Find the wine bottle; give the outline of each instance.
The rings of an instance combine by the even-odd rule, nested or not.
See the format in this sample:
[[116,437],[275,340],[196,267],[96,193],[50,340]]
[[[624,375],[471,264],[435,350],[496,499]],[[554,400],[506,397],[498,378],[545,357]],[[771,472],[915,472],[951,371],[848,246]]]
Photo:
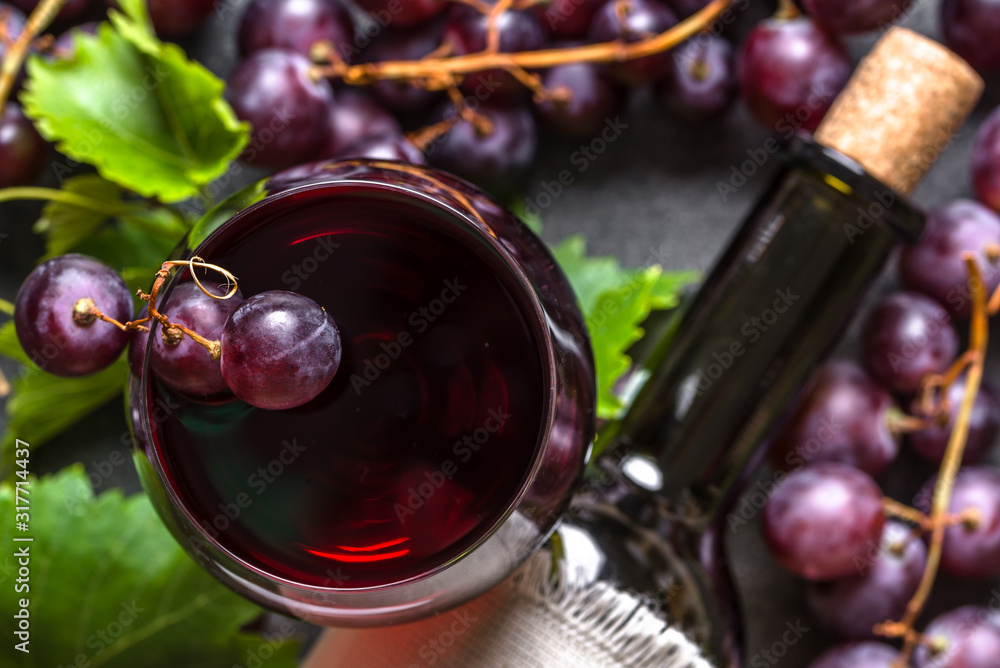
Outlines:
[[797,138],[787,147],[786,162],[693,298],[682,305],[632,372],[635,397],[625,416],[602,427],[595,444],[595,460],[568,513],[543,550],[508,581],[471,603],[436,618],[387,630],[331,630],[314,652],[308,668],[438,666],[478,668],[509,666],[741,666],[741,625],[721,547],[728,511],[811,371],[830,350],[898,241],[918,238],[924,218],[906,199],[980,97],[983,82],[967,64],[939,45],[903,28],[892,28],[865,59],[812,138]]

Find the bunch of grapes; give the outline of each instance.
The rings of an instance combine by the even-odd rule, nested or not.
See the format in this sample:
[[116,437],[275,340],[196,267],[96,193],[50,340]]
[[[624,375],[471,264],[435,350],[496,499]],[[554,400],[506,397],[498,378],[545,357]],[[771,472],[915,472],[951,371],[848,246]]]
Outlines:
[[[68,254],[43,262],[28,277],[17,294],[14,319],[18,340],[30,359],[49,373],[70,377],[91,375],[112,364],[130,345],[129,360],[132,372],[139,375],[149,347],[150,372],[156,380],[194,399],[220,400],[233,396],[261,409],[282,410],[302,405],[316,398],[331,382],[340,364],[341,338],[332,317],[314,301],[296,292],[268,291],[244,298],[234,280],[223,284],[198,281],[194,273],[197,267],[219,268],[199,262],[165,262],[149,295],[139,293],[145,304],[133,320],[133,299],[123,279],[111,268],[88,256]],[[187,280],[176,285],[167,300],[170,317],[159,311],[158,292],[172,267],[188,267]],[[150,346],[150,326],[155,318],[159,326]]]
[[[628,44],[658,36],[707,4],[708,0],[562,0],[550,2],[507,2],[495,13],[496,2],[433,0],[250,0],[238,28],[238,45],[243,61],[228,78],[228,99],[239,117],[251,123],[254,137],[243,159],[266,168],[283,168],[306,161],[358,157],[399,160],[442,167],[497,193],[510,194],[535,158],[540,128],[566,138],[593,138],[623,110],[628,89],[652,85],[670,114],[687,122],[717,119],[731,107],[737,90],[732,46],[722,37],[707,33],[671,51],[614,64],[574,62],[570,51],[583,44],[620,40]],[[485,69],[454,77],[450,85],[433,85],[427,80],[375,77],[367,87],[343,85],[336,71],[318,66],[315,60],[353,65],[465,56],[487,52],[522,53],[547,49],[567,49],[566,62],[544,70],[512,72],[508,69]],[[420,129],[439,128],[429,135]]]
[[[959,408],[966,391],[965,374],[959,373],[947,388],[940,385],[947,375],[960,370],[958,325],[970,316],[972,298],[965,257],[974,252],[987,296],[1000,286],[1000,215],[981,202],[961,199],[931,210],[920,242],[902,248],[897,262],[900,289],[879,299],[864,316],[861,324],[860,361],[830,360],[816,371],[770,452],[777,482],[765,506],[761,527],[769,551],[782,566],[806,579],[806,602],[819,624],[831,634],[853,642],[832,649],[813,663],[812,668],[890,668],[899,657],[899,650],[876,638],[887,630],[882,624],[903,619],[923,577],[928,556],[926,541],[934,525],[929,521],[936,476],[907,504],[885,498],[876,480],[899,454],[901,441],[922,460],[941,466]],[[1000,469],[981,464],[1000,434],[1000,403],[993,388],[984,381],[974,401],[961,468],[955,480],[941,552],[940,571],[957,578],[981,580],[1000,577]],[[986,607],[966,606],[942,615],[930,623],[913,658],[919,668],[974,668],[996,666],[1000,652],[1000,618]],[[983,165],[995,175],[1000,165],[996,155],[1000,109],[982,126],[974,152],[977,186],[982,179]],[[996,188],[980,190],[986,204]]]
[[[229,99],[239,117],[252,123],[255,135],[244,159],[264,167],[281,168],[312,160],[364,157],[433,163],[503,195],[515,189],[536,154],[539,127],[552,134],[575,139],[594,137],[623,109],[629,89],[652,86],[667,113],[680,122],[703,123],[717,119],[729,110],[738,92],[758,122],[787,140],[796,132],[815,130],[853,70],[840,36],[884,29],[904,16],[913,1],[870,0],[866,1],[803,0],[804,16],[791,0],[782,0],[777,14],[753,28],[737,53],[720,32],[747,3],[737,3],[704,32],[670,51],[612,63],[573,62],[573,48],[590,43],[616,42],[631,44],[656,37],[707,5],[708,0],[572,0],[504,2],[501,8],[495,0],[251,0],[239,26],[238,42],[243,61],[229,79]],[[395,78],[370,69],[367,90],[341,83],[347,66],[466,56],[485,53],[523,53],[544,49],[564,49],[565,62],[537,71],[486,69],[464,74],[447,85],[418,77]],[[973,57],[961,42],[991,44],[997,3],[990,0],[945,2],[944,20],[949,43],[981,69],[1000,68],[996,56]],[[437,133],[410,132],[431,124]],[[314,58],[339,67],[317,68]]]
[[[627,61],[604,63],[579,62],[572,57],[574,48],[603,41],[633,44],[655,38],[709,4],[707,0],[505,0],[498,9],[496,0],[249,0],[235,35],[242,61],[228,78],[227,97],[239,117],[252,125],[252,141],[242,158],[272,171],[315,160],[366,157],[440,166],[501,195],[514,191],[536,155],[540,131],[574,139],[593,138],[624,109],[629,88],[652,87],[666,114],[681,123],[708,123],[727,113],[738,94],[757,121],[783,139],[816,128],[853,69],[840,36],[883,29],[904,16],[913,0],[801,0],[803,15],[792,0],[781,0],[776,15],[754,27],[737,51],[721,33],[750,2],[738,0],[702,33],[670,50]],[[537,71],[484,69],[462,75],[451,88],[424,78],[373,77],[363,86],[346,86],[338,69],[318,66],[316,61],[355,65],[468,56],[487,52],[522,53],[545,49],[565,50],[558,65]],[[994,0],[945,0],[941,14],[947,44],[982,71],[1000,69],[1000,42],[991,37],[1000,29],[1000,5]],[[49,149],[12,98],[0,119],[0,188],[28,184],[37,179]],[[159,35],[170,39],[193,32],[215,12],[220,0],[147,0],[151,18]],[[63,27],[91,19],[41,46],[51,57],[72,57],[74,29],[94,33],[104,10],[97,0],[70,0],[56,19]],[[0,57],[24,29],[25,14],[37,7],[38,0],[0,1]],[[1000,129],[993,130],[991,153],[977,170],[976,183],[983,200],[996,207],[1000,201],[998,162]]]

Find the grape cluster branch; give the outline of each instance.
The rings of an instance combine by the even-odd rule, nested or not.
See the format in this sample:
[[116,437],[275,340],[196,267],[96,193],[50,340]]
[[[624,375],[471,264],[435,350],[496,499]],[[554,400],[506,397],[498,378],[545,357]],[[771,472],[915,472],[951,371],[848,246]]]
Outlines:
[[952,493],[968,438],[973,407],[981,385],[988,342],[988,317],[1000,310],[1000,288],[988,300],[981,273],[973,253],[967,252],[962,255],[966,263],[972,302],[969,348],[944,374],[930,376],[925,380],[919,410],[930,416],[947,408],[944,404],[949,386],[965,373],[965,388],[935,486],[930,514],[926,515],[892,500],[885,501],[885,513],[913,522],[931,534],[926,565],[920,583],[901,620],[885,622],[876,626],[876,633],[889,637],[903,638],[903,646],[894,664],[895,668],[906,668],[917,646],[931,641],[913,627],[925,606],[932,589],[940,564],[944,535],[947,528],[957,523],[977,523],[980,515],[974,509],[954,515],[949,514]]
[[49,25],[61,10],[68,0],[42,0],[31,14],[22,32],[7,51],[0,65],[0,112],[1,114],[32,43]]
[[[343,61],[330,44],[315,53],[321,60],[315,71],[315,75],[339,78],[351,85],[364,86],[383,80],[405,81],[431,89],[446,89],[456,86],[465,75],[495,69],[508,71],[531,88],[536,87],[528,81],[537,82],[537,76],[527,70],[544,69],[571,63],[615,63],[651,56],[670,49],[708,29],[730,4],[732,0],[712,0],[703,8],[669,30],[635,42],[615,41],[560,48],[508,53],[499,52],[499,40],[495,18],[502,7],[510,8],[511,0],[501,0],[488,9],[489,23],[486,48],[480,52],[459,56],[445,55],[439,50],[420,60],[396,60],[350,65]],[[484,11],[478,2],[465,2]]]
[[[238,289],[237,279],[232,273],[217,265],[206,263],[196,256],[187,261],[171,260],[163,263],[148,294],[138,290],[138,297],[148,303],[149,316],[133,321],[122,323],[106,315],[98,308],[93,299],[85,298],[78,300],[73,306],[73,320],[81,326],[88,326],[98,319],[113,325],[124,331],[148,331],[147,324],[155,320],[161,324],[163,338],[168,345],[178,345],[186,335],[206,349],[214,361],[218,360],[221,353],[221,341],[208,339],[180,324],[171,322],[165,314],[159,312],[156,307],[157,296],[173,268],[188,267],[193,280],[202,292],[213,299],[221,300],[228,299],[235,295]],[[228,290],[224,296],[217,295],[206,289],[193,270],[197,267],[218,271],[226,278]]]

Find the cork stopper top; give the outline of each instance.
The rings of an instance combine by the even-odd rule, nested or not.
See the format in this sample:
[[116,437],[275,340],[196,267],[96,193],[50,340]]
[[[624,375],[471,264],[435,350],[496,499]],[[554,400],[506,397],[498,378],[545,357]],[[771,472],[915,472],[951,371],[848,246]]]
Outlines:
[[939,44],[904,28],[894,27],[888,31],[858,67],[845,88],[837,98],[814,135],[815,141],[837,150],[858,162],[873,176],[900,193],[910,194],[944,149],[977,102],[984,86],[983,80],[965,61]]

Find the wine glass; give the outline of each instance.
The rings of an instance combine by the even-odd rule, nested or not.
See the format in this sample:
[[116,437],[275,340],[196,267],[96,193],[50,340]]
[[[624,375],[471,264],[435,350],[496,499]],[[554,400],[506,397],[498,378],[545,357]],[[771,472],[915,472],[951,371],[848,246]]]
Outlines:
[[[293,290],[318,301],[336,321],[343,340],[342,364],[329,388],[305,406],[283,411],[257,409],[229,395],[192,398],[170,388],[150,367],[150,347],[132,356],[139,361],[129,382],[128,407],[140,477],[162,519],[185,549],[223,583],[262,605],[320,624],[355,626],[395,624],[431,615],[469,600],[502,580],[545,541],[579,481],[594,433],[595,383],[588,333],[571,287],[544,244],[519,220],[473,186],[442,172],[393,162],[356,160],[300,166],[244,189],[205,215],[175,253],[175,258],[199,257],[235,273],[245,297],[267,290]],[[169,316],[173,287],[192,278],[188,268],[173,275],[161,292],[160,310]],[[148,340],[161,334],[154,322]]]

